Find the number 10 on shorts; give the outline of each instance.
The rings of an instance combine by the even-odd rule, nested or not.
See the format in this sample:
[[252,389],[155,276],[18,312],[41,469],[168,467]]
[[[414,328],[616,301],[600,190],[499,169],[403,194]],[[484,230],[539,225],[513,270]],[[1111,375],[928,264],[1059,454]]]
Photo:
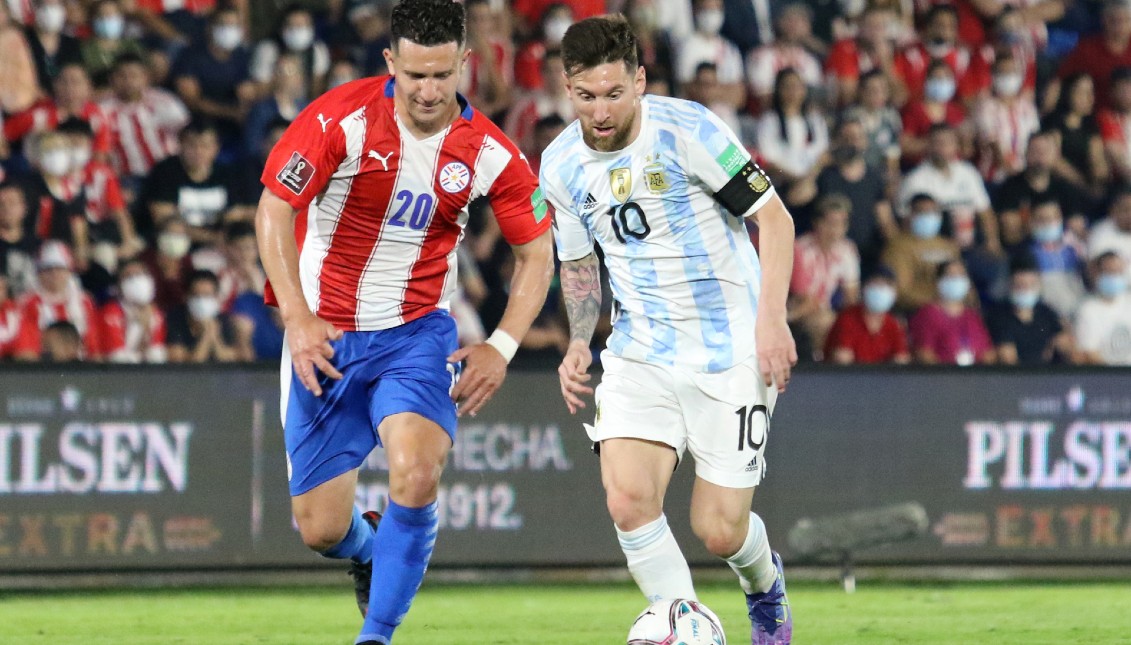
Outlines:
[[759,404],[751,406],[745,406],[735,411],[739,421],[738,434],[738,451],[742,451],[746,446],[758,452],[765,442],[770,420],[767,406]]

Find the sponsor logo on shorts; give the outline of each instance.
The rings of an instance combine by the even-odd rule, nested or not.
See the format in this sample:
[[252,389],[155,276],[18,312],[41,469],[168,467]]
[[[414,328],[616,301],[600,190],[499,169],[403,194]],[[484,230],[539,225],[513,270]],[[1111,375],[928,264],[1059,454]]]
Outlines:
[[315,173],[315,167],[296,150],[287,163],[275,178],[296,195],[301,195]]

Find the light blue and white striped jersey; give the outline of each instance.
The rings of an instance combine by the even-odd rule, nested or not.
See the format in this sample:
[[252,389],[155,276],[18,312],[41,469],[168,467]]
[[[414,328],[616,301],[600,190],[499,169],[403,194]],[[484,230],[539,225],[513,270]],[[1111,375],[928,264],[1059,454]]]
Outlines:
[[729,128],[706,108],[694,102],[648,95],[641,98],[641,130],[633,142],[619,151],[597,152],[583,142],[580,121],[573,122],[542,154],[540,183],[546,198],[555,207],[554,232],[560,261],[579,260],[594,251],[594,241],[603,249],[614,298],[614,324],[607,348],[618,356],[655,364],[674,365],[705,372],[722,371],[755,354],[755,318],[760,288],[761,265],[741,219],[754,213],[774,195],[773,187]]

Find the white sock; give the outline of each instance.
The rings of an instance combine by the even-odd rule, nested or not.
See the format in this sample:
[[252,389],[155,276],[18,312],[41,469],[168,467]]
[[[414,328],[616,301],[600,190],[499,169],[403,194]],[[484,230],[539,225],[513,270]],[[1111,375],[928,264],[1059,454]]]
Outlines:
[[751,511],[747,536],[741,548],[726,560],[739,577],[740,583],[745,593],[766,592],[771,588],[777,576],[777,572],[772,559],[772,554],[768,541],[764,523],[758,515]]
[[640,589],[651,603],[661,599],[697,599],[693,586],[688,565],[666,521],[666,517],[662,514],[659,518],[634,530],[625,532],[616,526],[617,535],[622,549],[626,556],[628,568]]

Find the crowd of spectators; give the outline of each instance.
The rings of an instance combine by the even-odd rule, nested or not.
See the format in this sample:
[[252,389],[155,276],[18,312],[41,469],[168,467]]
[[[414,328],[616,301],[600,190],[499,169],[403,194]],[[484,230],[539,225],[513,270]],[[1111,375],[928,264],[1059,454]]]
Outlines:
[[[731,126],[770,175],[795,218],[798,233],[788,312],[802,359],[840,363],[1004,364],[1131,364],[1131,0],[581,0],[467,0],[470,59],[459,90],[519,144],[536,171],[542,149],[575,118],[563,84],[559,43],[572,21],[618,11],[636,28],[650,92],[692,99],[709,107]],[[266,155],[291,120],[318,94],[359,77],[384,73],[390,0],[308,0],[293,5],[242,0],[8,0],[0,8],[0,361],[196,362],[278,359],[283,341],[280,315],[263,304],[264,274],[258,260],[253,221]],[[475,203],[459,261],[461,288],[453,307],[463,342],[479,341],[501,316],[514,263],[485,203]],[[569,338],[557,287],[523,345],[524,355],[555,360]]]

